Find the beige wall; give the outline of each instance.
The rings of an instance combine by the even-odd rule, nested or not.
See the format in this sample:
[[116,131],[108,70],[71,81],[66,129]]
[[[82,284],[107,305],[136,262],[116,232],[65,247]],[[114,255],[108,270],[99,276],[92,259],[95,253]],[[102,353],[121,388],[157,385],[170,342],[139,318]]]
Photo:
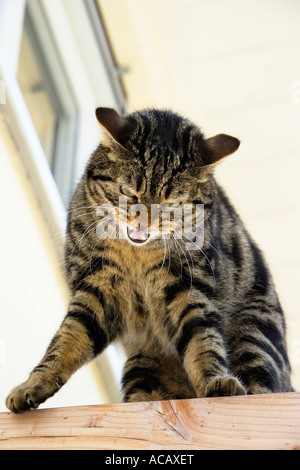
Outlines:
[[168,107],[189,117],[200,125],[207,136],[222,132],[231,133],[241,139],[242,143],[237,153],[219,166],[217,173],[218,180],[224,185],[251,232],[265,252],[270,263],[287,318],[290,354],[294,372],[294,384],[300,391],[300,290],[298,286],[300,278],[300,140],[299,136],[300,122],[300,2],[292,0],[219,0],[215,1],[185,0],[98,0],[112,43],[118,65],[129,69],[122,79],[128,95],[129,109],[133,110],[145,107]]

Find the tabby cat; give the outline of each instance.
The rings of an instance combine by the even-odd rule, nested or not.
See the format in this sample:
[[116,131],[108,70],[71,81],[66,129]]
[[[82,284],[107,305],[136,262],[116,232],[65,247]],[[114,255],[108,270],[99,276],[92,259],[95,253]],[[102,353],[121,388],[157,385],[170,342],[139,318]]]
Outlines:
[[[123,401],[157,400],[291,391],[290,370],[286,344],[284,316],[269,272],[263,257],[213,175],[216,163],[239,148],[239,139],[222,134],[206,139],[198,127],[185,118],[169,111],[147,110],[122,116],[111,108],[98,108],[95,113],[103,131],[101,143],[90,159],[73,197],[69,212],[66,242],[66,273],[72,296],[67,314],[41,362],[34,368],[27,381],[14,389],[7,398],[7,407],[14,412],[35,408],[60,389],[77,369],[100,354],[111,343],[119,340],[127,355],[122,381]],[[204,241],[192,250],[187,248],[186,239],[175,236],[175,224],[171,223],[169,233],[162,231],[158,237],[152,231],[148,216],[136,226],[133,218],[123,213],[119,206],[121,195],[129,207],[140,202],[147,208],[174,205],[181,208],[185,204],[204,205]],[[101,207],[116,207],[117,236],[109,236],[110,218],[98,212]]]

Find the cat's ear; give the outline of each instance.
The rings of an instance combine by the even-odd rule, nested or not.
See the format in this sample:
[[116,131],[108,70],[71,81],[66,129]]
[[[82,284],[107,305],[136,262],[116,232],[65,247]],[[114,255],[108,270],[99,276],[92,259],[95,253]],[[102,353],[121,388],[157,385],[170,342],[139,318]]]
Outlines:
[[105,107],[98,107],[95,112],[97,119],[103,129],[111,135],[113,139],[123,146],[125,145],[134,129],[135,122],[133,118],[129,118],[122,116],[115,110],[111,108]]
[[207,139],[206,138],[206,142],[209,152],[207,156],[207,160],[206,164],[210,165],[214,165],[224,158],[235,152],[239,148],[240,142],[237,138],[231,136],[226,134],[219,134],[215,136]]

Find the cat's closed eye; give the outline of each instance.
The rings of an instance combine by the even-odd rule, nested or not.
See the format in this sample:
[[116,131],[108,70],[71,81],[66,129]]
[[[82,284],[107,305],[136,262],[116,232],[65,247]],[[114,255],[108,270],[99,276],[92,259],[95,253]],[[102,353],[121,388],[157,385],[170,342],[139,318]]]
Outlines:
[[120,190],[121,194],[122,194],[131,198],[136,198],[136,196],[126,185],[122,185],[120,188]]
[[166,202],[163,204],[166,208],[167,207],[175,209],[180,207],[181,205],[181,203],[177,201],[176,202],[172,201],[174,202]]

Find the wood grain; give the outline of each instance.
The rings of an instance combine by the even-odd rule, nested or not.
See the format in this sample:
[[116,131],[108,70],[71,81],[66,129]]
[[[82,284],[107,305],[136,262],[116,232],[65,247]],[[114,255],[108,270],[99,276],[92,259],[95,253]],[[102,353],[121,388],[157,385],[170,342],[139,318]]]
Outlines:
[[226,397],[120,404],[74,407],[29,411],[23,414],[0,413],[0,449],[99,449],[119,450],[160,449],[185,450],[208,449],[300,449],[300,393]]

